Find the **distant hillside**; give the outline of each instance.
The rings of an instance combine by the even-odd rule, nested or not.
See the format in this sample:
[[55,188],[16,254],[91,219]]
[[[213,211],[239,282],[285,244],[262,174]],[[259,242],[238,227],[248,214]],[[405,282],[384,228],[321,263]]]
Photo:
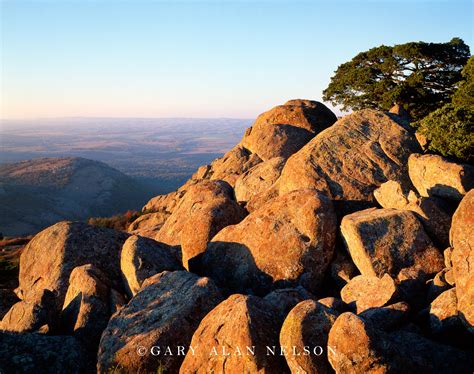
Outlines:
[[34,233],[60,220],[82,220],[92,216],[107,216],[131,209],[139,208],[153,193],[137,181],[115,169],[101,162],[75,157],[66,158],[42,158],[19,162],[0,166],[0,232],[9,236]]

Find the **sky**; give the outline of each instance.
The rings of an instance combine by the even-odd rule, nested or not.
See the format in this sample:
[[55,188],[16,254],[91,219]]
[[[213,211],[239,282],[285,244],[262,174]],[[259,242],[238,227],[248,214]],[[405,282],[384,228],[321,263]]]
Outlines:
[[361,51],[383,44],[390,45],[413,41],[447,42],[454,36],[460,37],[473,48],[473,1],[260,1],[156,1],[68,0],[45,1],[1,0],[0,89],[0,119],[26,119],[56,117],[214,117],[253,118],[260,113],[293,98],[321,100],[322,92],[336,68]]

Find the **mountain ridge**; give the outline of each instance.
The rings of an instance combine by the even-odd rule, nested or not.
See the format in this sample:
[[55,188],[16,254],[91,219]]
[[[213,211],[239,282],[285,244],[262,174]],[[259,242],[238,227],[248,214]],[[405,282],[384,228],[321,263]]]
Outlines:
[[100,161],[91,160],[80,157],[63,157],[57,158],[47,157],[0,165],[0,230],[5,235],[22,235],[34,233],[51,224],[63,219],[84,220],[91,216],[106,216],[137,208],[151,195],[152,191],[132,178]]

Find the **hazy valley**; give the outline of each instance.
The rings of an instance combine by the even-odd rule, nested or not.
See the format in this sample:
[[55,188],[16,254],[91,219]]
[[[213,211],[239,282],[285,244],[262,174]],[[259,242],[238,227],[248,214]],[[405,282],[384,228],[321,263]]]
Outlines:
[[0,163],[14,162],[42,157],[81,157],[102,162],[126,174],[152,186],[156,193],[166,193],[177,188],[201,165],[209,163],[223,154],[238,142],[247,127],[251,125],[251,120],[230,119],[116,118],[60,118],[56,119],[24,121],[16,120],[5,120],[1,122],[0,136],[1,142]]
[[139,209],[150,197],[175,190],[201,165],[210,162],[224,153],[238,141],[250,121],[229,119],[155,119],[69,118],[37,121],[6,121],[2,123],[0,160],[0,232],[7,236],[32,234],[49,225],[61,220],[84,220],[91,216],[109,216],[130,209]]

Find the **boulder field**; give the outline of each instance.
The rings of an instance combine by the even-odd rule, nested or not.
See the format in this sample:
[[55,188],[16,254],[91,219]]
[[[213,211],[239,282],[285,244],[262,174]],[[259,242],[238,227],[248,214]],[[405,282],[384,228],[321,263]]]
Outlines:
[[10,308],[13,291],[0,293],[5,311],[0,327],[0,373],[30,372],[47,373],[324,373],[473,373],[474,357],[474,167],[423,152],[413,128],[399,110],[386,113],[370,109],[355,112],[338,119],[323,103],[307,100],[291,100],[260,115],[238,144],[221,158],[201,167],[178,191],[152,198],[143,208],[144,213],[124,232],[96,227],[79,222],[60,222],[38,233],[23,250],[20,260],[19,285],[14,291],[18,298]]

